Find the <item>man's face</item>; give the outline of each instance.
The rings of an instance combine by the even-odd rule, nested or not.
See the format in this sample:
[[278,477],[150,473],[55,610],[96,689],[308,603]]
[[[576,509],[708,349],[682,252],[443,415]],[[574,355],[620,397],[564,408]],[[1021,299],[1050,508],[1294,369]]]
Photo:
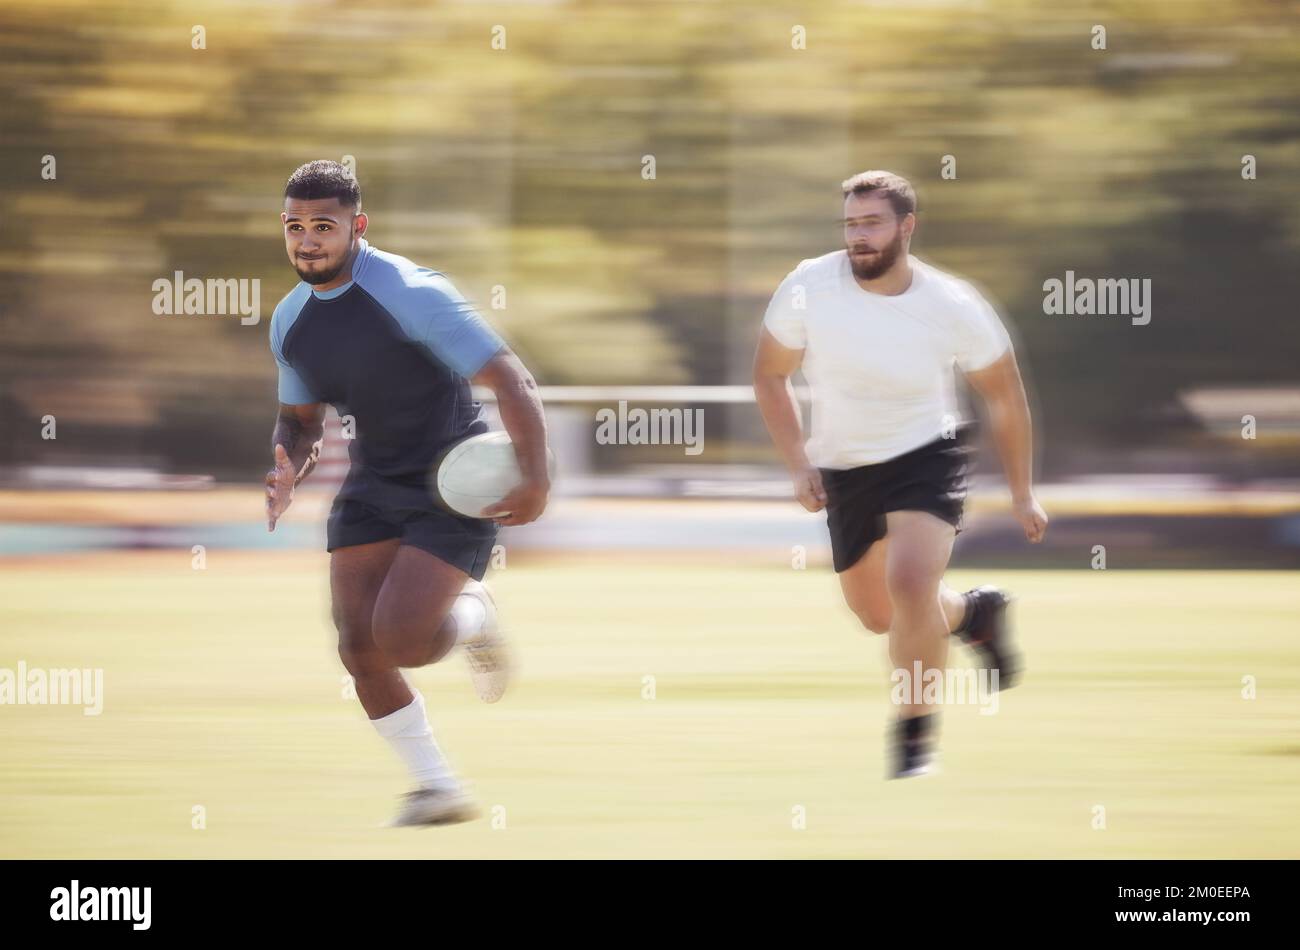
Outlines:
[[886,273],[905,252],[915,223],[912,215],[898,216],[887,198],[873,195],[849,195],[844,202],[844,238],[854,276],[863,280],[872,280]]
[[355,242],[365,230],[365,216],[334,198],[309,200],[286,198],[282,220],[285,231],[286,249],[292,265],[302,280],[313,285],[326,283],[337,277],[349,261]]

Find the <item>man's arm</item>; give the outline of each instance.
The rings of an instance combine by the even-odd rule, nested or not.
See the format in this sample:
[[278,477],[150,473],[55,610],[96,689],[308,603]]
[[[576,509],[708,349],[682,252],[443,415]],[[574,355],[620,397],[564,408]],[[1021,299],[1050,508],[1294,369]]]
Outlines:
[[289,405],[281,403],[272,438],[274,465],[266,477],[268,530],[273,531],[278,520],[291,503],[295,487],[313,470],[319,457],[323,438],[324,405],[320,403]]
[[1012,496],[1013,511],[1030,542],[1042,541],[1048,522],[1047,515],[1034,498],[1032,487],[1032,425],[1023,383],[1013,351],[1009,349],[1004,355],[984,369],[966,373],[966,377],[985,402],[993,437],[1001,459]]
[[303,405],[280,405],[272,441],[273,446],[283,446],[295,472],[295,487],[313,470],[319,457],[324,432],[323,421],[326,407],[321,402]]
[[815,512],[825,507],[826,497],[819,470],[811,464],[805,452],[800,409],[790,379],[802,363],[804,350],[788,348],[779,343],[767,329],[762,328],[753,366],[753,385],[758,406],[773,442],[791,474],[797,499],[807,510]]
[[470,379],[473,384],[489,388],[495,394],[502,422],[512,442],[524,481],[500,502],[485,509],[485,516],[494,517],[498,524],[505,526],[527,524],[537,519],[545,509],[550,486],[547,456],[545,419],[542,404],[535,380],[515,354],[504,346]]

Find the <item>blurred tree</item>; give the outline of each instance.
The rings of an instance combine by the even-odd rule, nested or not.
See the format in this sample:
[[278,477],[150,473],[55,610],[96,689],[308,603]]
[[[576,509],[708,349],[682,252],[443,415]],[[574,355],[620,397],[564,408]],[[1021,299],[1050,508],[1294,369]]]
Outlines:
[[[0,234],[1,462],[47,457],[36,420],[75,379],[79,399],[58,401],[70,424],[96,425],[120,451],[242,478],[262,464],[274,393],[265,322],[291,284],[277,219],[283,180],[301,161],[354,155],[378,245],[448,272],[521,349],[544,382],[743,382],[756,323],[776,283],[797,261],[838,247],[839,179],[867,167],[888,167],[914,179],[922,201],[917,253],[986,287],[1020,337],[1048,430],[1049,469],[1085,465],[1096,453],[1063,450],[1181,440],[1194,426],[1171,408],[1188,385],[1295,381],[1300,86],[1296,7],[1256,0],[1128,5],[1036,2],[765,5],[736,3],[385,4],[20,3],[0,9],[4,231]],[[1155,312],[1146,328],[1119,318],[1046,317],[1041,283],[1070,269],[1082,276],[1151,278]],[[231,317],[161,317],[151,312],[152,281],[180,270],[187,276],[260,279],[262,323],[252,328]],[[1258,156],[1258,179],[1242,180],[1243,154]],[[1091,27],[1107,26],[1107,50],[1091,48]],[[57,179],[41,179],[44,155],[57,158]],[[940,178],[943,155],[955,157],[957,179]],[[204,26],[205,49],[192,48],[193,26]],[[207,418],[202,446],[185,436]]]

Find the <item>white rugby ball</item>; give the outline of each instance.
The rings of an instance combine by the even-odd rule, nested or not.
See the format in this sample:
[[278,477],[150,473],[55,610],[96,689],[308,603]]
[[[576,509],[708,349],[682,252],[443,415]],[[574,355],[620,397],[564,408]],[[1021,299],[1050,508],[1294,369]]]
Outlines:
[[[466,438],[447,451],[432,474],[430,487],[443,504],[456,513],[472,518],[482,518],[484,509],[502,500],[522,481],[512,441],[505,431],[493,431]],[[554,454],[548,449],[548,471],[553,478],[555,467]]]

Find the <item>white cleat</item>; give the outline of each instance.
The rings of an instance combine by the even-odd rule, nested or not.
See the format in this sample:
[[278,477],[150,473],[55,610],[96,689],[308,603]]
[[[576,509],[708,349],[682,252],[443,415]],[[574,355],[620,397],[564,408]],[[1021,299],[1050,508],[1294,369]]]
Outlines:
[[512,664],[509,650],[505,639],[501,632],[494,599],[486,585],[470,579],[463,588],[462,595],[474,596],[481,600],[485,609],[485,619],[479,632],[461,643],[464,655],[468,664],[472,683],[479,698],[486,703],[496,703],[505,693],[509,682]]
[[418,789],[405,795],[397,815],[390,823],[388,827],[423,826],[453,824],[472,820],[478,817],[479,809],[463,788],[445,789]]

